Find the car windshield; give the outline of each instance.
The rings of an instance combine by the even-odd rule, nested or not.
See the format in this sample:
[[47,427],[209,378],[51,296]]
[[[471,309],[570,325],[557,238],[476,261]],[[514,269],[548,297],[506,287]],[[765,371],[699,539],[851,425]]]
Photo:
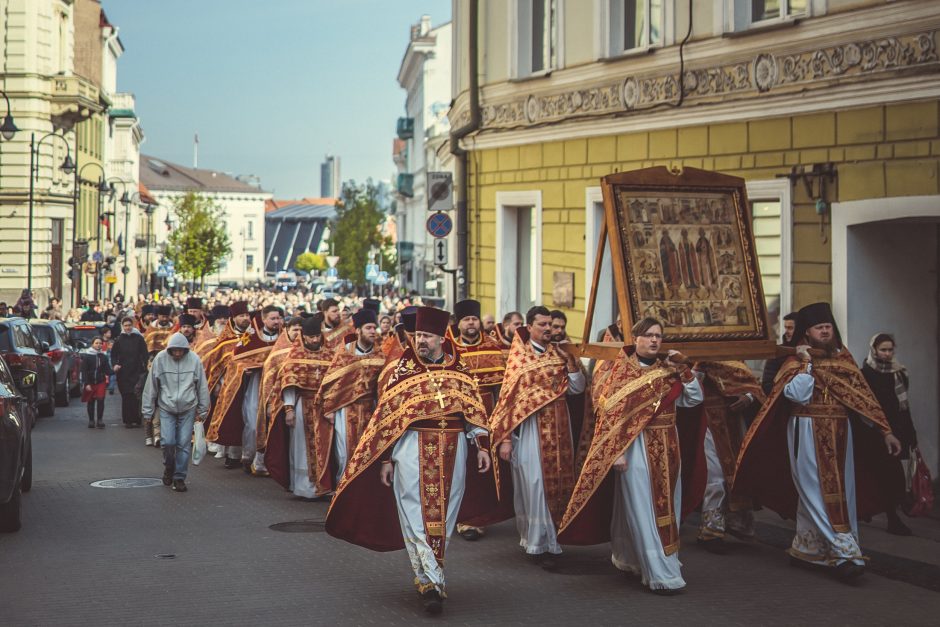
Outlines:
[[101,335],[101,328],[94,326],[78,326],[69,329],[69,336],[72,341],[79,340],[83,340],[90,345],[92,339]]
[[34,334],[39,340],[47,342],[50,346],[56,344],[56,339],[54,330],[52,327],[44,325],[33,325],[32,328]]
[[10,328],[6,325],[0,325],[0,352],[9,352],[13,350],[10,335]]

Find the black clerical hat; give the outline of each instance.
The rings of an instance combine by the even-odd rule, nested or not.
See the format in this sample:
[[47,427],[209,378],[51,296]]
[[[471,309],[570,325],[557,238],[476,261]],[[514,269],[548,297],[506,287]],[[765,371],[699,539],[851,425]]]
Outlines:
[[457,322],[466,317],[472,317],[481,318],[481,305],[479,301],[471,299],[466,299],[456,303],[454,307],[454,317]]
[[415,326],[416,332],[424,332],[443,337],[450,322],[450,314],[448,311],[431,307],[418,307]]
[[358,329],[367,324],[377,324],[377,317],[376,312],[371,309],[362,308],[352,316],[354,327]]

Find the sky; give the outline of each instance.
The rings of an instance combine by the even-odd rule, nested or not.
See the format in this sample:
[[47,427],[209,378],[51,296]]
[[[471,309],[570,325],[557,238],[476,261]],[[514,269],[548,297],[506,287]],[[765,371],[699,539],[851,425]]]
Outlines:
[[118,90],[133,92],[145,139],[140,152],[187,166],[193,165],[193,137],[199,133],[198,167],[260,177],[262,187],[281,199],[316,197],[320,194],[319,167],[326,153],[340,156],[342,180],[390,179],[395,168],[391,155],[396,119],[404,114],[405,92],[397,83],[397,73],[408,42],[410,26],[427,13],[435,27],[450,20],[451,0],[101,0],[109,21],[118,27],[125,52],[118,62]]

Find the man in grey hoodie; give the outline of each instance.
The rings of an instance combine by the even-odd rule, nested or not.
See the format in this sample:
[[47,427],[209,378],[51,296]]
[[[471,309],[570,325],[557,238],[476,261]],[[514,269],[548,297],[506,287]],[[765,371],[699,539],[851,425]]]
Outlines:
[[142,401],[142,413],[145,418],[152,418],[158,409],[159,413],[165,468],[163,479],[165,485],[172,484],[173,491],[184,492],[188,489],[185,484],[190,456],[190,448],[195,420],[203,421],[209,409],[209,393],[204,369],[200,359],[190,348],[190,344],[183,334],[175,333],[169,338],[166,349],[158,353],[154,359],[145,385]]

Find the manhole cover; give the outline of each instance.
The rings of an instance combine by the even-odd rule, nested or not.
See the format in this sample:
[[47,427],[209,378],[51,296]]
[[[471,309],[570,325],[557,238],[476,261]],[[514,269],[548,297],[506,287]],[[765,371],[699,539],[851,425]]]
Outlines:
[[118,478],[116,479],[110,479],[102,480],[91,483],[91,487],[100,488],[141,488],[152,487],[162,485],[162,480],[157,478]]
[[283,522],[270,525],[269,529],[276,531],[290,533],[310,533],[323,532],[325,529],[325,520],[305,520],[301,521]]

